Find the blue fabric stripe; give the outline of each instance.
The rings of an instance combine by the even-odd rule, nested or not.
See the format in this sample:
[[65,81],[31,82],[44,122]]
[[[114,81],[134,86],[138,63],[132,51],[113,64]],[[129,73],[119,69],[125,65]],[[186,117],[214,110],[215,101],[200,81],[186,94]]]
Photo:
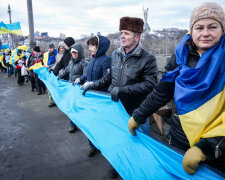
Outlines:
[[195,175],[189,175],[185,173],[182,167],[182,162],[183,156],[177,153],[166,146],[158,142],[142,133],[137,130],[137,136],[132,136],[129,132],[127,127],[128,125],[129,115],[128,115],[120,102],[117,103],[111,100],[110,96],[96,93],[94,92],[87,92],[85,97],[81,95],[81,91],[78,85],[72,87],[72,84],[61,80],[57,82],[57,77],[55,77],[53,73],[50,74],[46,68],[41,68],[34,71],[45,84],[50,92],[56,104],[83,132],[110,162],[116,169],[123,179],[130,180],[134,180],[165,179],[169,180],[180,179],[199,179],[197,180],[206,179],[224,179],[202,165]]
[[187,59],[189,51],[185,43],[191,39],[191,35],[186,35],[183,40],[178,46],[176,50],[176,54],[177,62],[180,66],[173,71],[168,73],[163,77],[163,81],[175,82],[175,93],[174,97],[177,108],[177,111],[179,115],[185,114],[198,108],[207,102],[214,97],[224,89],[225,81],[225,34],[221,39],[220,43],[216,45],[212,48],[204,53],[202,55],[197,64],[195,68],[191,68],[186,66]]
[[3,49],[1,50],[9,49],[9,44],[5,44],[5,45],[0,46],[0,50]]
[[4,24],[1,20],[0,25],[0,29],[3,27],[9,30],[16,30],[21,29],[21,27],[19,22],[17,22],[10,24]]

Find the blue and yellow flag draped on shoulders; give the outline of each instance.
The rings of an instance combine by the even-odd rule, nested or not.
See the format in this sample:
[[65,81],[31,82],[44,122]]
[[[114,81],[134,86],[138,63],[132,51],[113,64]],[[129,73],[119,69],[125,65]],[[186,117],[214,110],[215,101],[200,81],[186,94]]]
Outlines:
[[189,50],[187,46],[187,42],[191,41],[191,35],[187,34],[176,48],[176,59],[178,66],[175,70],[165,74],[162,80],[163,81],[175,82],[175,87],[174,98],[177,109],[178,114],[181,122],[182,127],[190,143],[191,147],[201,139],[199,138],[208,138],[220,136],[225,136],[225,92],[224,88],[225,82],[225,33],[221,38],[220,42],[210,49],[202,54],[195,68],[193,68],[186,66],[189,54]]
[[4,24],[1,20],[0,25],[0,34],[10,33],[13,34],[22,35],[20,36],[24,35],[22,33],[21,27],[19,22],[17,22],[10,24]]

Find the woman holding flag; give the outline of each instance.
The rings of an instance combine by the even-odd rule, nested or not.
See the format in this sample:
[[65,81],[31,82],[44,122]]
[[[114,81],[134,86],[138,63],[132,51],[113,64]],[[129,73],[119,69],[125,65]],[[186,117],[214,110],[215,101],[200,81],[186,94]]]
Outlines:
[[166,73],[161,81],[148,96],[139,108],[135,110],[129,121],[128,126],[130,132],[135,136],[135,129],[139,128],[140,124],[143,124],[148,117],[161,107],[174,98],[176,106],[172,120],[170,134],[170,144],[186,152],[183,159],[183,167],[186,172],[190,174],[196,173],[200,163],[204,162],[225,173],[225,88],[224,90],[225,82],[225,15],[221,6],[215,3],[209,2],[205,2],[193,10],[190,21],[189,31],[191,32],[185,36],[176,49],[173,65],[168,73]]

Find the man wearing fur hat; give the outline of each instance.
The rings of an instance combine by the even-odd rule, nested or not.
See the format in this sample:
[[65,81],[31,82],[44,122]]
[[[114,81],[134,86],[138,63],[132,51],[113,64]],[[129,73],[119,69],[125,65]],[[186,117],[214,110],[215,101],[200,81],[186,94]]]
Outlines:
[[[112,59],[110,72],[98,81],[84,88],[83,95],[88,89],[101,90],[108,87],[108,90],[111,94],[111,99],[117,102],[119,98],[127,111],[131,115],[135,108],[139,107],[139,106],[146,97],[148,93],[150,93],[154,87],[157,81],[157,74],[158,72],[155,57],[150,53],[143,49],[140,42],[141,34],[143,31],[143,25],[144,23],[142,19],[133,17],[124,17],[120,19],[120,25],[119,29],[121,33],[120,39],[121,41],[121,47],[117,49],[112,53],[111,58]],[[147,120],[145,125],[141,127],[143,131],[149,135],[149,125]],[[146,129],[146,123],[148,126]]]
[[140,42],[141,33],[143,32],[143,20],[139,18],[128,17],[124,17],[120,19],[120,27],[119,27],[121,34],[120,41],[121,39],[121,47],[117,49],[113,52],[111,56],[112,60],[111,67],[111,71],[106,75],[98,81],[90,85],[85,88],[83,94],[90,89],[100,90],[105,88],[109,86],[108,90],[111,94],[112,100],[116,101],[121,100],[125,108],[129,114],[132,114],[133,110],[138,107],[145,98],[148,93],[153,89],[157,81],[157,72],[156,60],[154,56],[150,53],[143,49]]
[[212,2],[205,2],[193,10],[190,20],[190,24],[189,28],[190,34],[187,34],[176,48],[176,52],[170,63],[170,70],[148,96],[138,109],[134,111],[129,121],[128,126],[131,133],[135,136],[135,131],[141,124],[145,122],[145,118],[148,117],[161,107],[165,105],[171,99],[175,100],[176,108],[171,119],[170,144],[186,152],[183,159],[183,167],[186,172],[190,174],[195,174],[201,162],[204,162],[225,173],[225,142],[224,119],[225,95],[224,97],[225,78],[224,74],[225,64],[225,15],[221,6]]

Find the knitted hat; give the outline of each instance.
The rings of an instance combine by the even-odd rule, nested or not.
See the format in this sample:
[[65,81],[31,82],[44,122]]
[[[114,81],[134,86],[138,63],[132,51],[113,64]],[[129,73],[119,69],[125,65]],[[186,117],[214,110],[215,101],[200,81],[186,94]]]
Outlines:
[[223,10],[221,6],[213,2],[205,2],[201,4],[192,11],[189,27],[190,33],[192,30],[193,25],[199,20],[202,19],[210,18],[213,19],[217,21],[221,24],[222,27],[224,32],[225,32],[225,15]]
[[49,48],[53,48],[54,49],[55,48],[54,44],[51,44],[50,43]]
[[33,49],[33,51],[38,52],[40,52],[40,47],[39,46],[35,46]]
[[120,20],[120,24],[119,28],[120,32],[122,30],[127,30],[137,33],[142,33],[143,31],[143,27],[144,23],[142,19],[141,18],[129,17],[122,17]]
[[67,37],[64,41],[65,44],[69,47],[71,47],[74,43],[75,45],[75,40],[71,37]]

